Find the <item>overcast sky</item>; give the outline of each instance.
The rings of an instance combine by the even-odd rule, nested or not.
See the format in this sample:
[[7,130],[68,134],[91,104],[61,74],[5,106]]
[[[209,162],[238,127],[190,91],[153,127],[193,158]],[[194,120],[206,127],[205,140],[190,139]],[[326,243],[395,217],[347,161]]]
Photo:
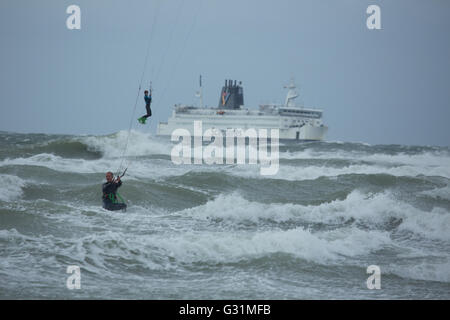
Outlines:
[[[243,81],[245,107],[257,108],[260,103],[284,102],[286,91],[282,88],[292,76],[300,87],[301,100],[306,106],[324,109],[324,122],[330,127],[327,140],[355,141],[379,144],[450,145],[450,0],[406,0],[384,1],[344,0],[127,0],[1,0],[0,5],[0,131],[84,134],[106,134],[128,129],[144,64],[147,45],[151,39],[149,59],[144,78],[145,87],[152,81],[154,89],[152,127],[142,127],[133,119],[137,129],[155,131],[157,121],[166,121],[176,103],[197,104],[198,76],[203,75],[204,103],[216,107],[225,78]],[[81,7],[81,30],[70,30],[66,27],[67,7],[73,3]],[[381,7],[381,30],[368,30],[366,8],[373,3]],[[134,119],[145,113],[143,97],[141,93]]]

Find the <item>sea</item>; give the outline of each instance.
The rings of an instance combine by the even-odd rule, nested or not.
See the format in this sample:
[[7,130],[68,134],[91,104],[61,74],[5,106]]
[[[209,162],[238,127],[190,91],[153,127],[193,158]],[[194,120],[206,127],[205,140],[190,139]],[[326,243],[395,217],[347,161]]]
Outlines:
[[[71,135],[0,133],[0,299],[244,299],[450,299],[450,147],[432,146],[380,145],[338,141],[297,143],[279,142],[279,169],[275,175],[261,175],[260,164],[175,164],[171,156],[175,143],[147,132],[123,130],[109,135]],[[128,205],[127,211],[108,211],[102,208],[102,186],[107,171],[120,173],[127,168],[119,193]]]

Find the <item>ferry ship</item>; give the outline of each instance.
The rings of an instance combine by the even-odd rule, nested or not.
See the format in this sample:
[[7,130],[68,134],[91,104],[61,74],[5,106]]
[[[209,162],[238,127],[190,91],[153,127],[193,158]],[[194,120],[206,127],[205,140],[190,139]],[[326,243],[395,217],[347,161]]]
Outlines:
[[244,107],[244,97],[242,83],[235,80],[225,80],[225,84],[222,88],[220,95],[218,106],[214,108],[203,107],[202,87],[200,78],[200,91],[196,94],[200,101],[200,106],[176,104],[172,113],[167,122],[159,122],[157,128],[157,136],[171,136],[172,132],[179,128],[185,129],[194,135],[194,121],[202,121],[203,129],[220,129],[224,135],[227,129],[267,129],[270,133],[270,129],[279,129],[279,139],[294,141],[323,141],[328,128],[322,121],[323,110],[312,108],[307,108],[301,105],[297,105],[294,100],[299,96],[294,82],[291,78],[291,83],[283,88],[289,89],[284,104],[261,104],[258,109],[249,109]]

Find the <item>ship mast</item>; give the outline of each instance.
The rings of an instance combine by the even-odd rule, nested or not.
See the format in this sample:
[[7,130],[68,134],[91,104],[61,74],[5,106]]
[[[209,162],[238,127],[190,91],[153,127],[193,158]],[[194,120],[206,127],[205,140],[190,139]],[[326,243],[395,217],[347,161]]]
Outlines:
[[296,90],[296,86],[294,82],[293,78],[291,78],[289,85],[283,87],[289,89],[286,97],[285,106],[288,107],[295,107],[294,99],[298,97],[299,95],[297,91]]
[[199,79],[199,86],[200,86],[199,90],[196,94],[196,97],[198,97],[200,101],[200,108],[203,108],[203,103],[202,86],[202,77],[200,74]]

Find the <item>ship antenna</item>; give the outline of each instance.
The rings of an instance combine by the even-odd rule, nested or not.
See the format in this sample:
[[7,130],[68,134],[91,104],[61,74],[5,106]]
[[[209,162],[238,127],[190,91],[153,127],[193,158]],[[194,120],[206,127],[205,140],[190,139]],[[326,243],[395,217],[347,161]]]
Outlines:
[[289,85],[283,87],[289,89],[286,97],[285,106],[287,107],[291,107],[295,106],[294,99],[298,97],[299,95],[297,91],[296,90],[296,86],[293,78],[291,78]]
[[199,85],[200,87],[198,92],[196,94],[196,98],[197,96],[200,100],[200,108],[203,108],[203,103],[202,86],[202,77],[200,74],[199,79]]

